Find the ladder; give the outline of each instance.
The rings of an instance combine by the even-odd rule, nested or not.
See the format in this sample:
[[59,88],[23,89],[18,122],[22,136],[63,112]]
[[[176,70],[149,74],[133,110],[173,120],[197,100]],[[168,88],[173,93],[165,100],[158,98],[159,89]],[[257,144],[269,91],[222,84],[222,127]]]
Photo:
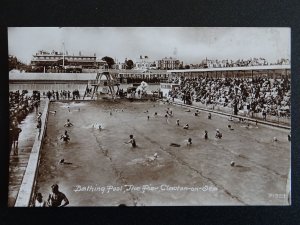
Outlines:
[[84,99],[87,94],[88,84],[87,84],[83,98],[83,101]]
[[104,83],[102,85],[101,81],[101,77],[104,76],[106,77],[106,80],[107,84],[105,86],[107,86],[112,97],[114,100],[116,97],[116,93],[114,88],[115,84],[117,86],[117,90],[119,90],[115,76],[111,74],[108,73],[110,72],[104,72],[102,73],[97,73],[96,79],[95,83],[91,85],[95,88],[93,88],[93,92],[91,98],[92,99],[93,99],[98,90],[99,86],[104,86]]

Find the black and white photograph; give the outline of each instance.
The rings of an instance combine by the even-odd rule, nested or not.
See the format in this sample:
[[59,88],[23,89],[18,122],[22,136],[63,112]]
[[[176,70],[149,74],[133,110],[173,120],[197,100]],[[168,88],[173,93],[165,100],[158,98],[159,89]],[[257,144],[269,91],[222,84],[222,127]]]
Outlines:
[[291,79],[291,29],[287,27],[8,27],[9,95],[9,164],[8,207],[65,207],[111,206],[115,207],[146,206],[288,206],[292,205],[291,190]]

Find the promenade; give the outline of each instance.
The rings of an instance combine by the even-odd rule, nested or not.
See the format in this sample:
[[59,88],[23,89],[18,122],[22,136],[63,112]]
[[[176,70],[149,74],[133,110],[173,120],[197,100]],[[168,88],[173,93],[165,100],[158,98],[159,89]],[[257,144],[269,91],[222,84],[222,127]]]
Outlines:
[[[12,150],[10,154],[9,165],[9,180],[8,201],[8,207],[14,207],[17,198],[23,179],[28,163],[29,159],[35,140],[38,130],[36,127],[37,122],[36,121],[37,115],[35,111],[29,113],[25,119],[20,123],[20,127],[22,130],[19,137],[18,155],[14,155]],[[45,105],[45,101],[41,99],[41,103],[38,111],[42,112]]]

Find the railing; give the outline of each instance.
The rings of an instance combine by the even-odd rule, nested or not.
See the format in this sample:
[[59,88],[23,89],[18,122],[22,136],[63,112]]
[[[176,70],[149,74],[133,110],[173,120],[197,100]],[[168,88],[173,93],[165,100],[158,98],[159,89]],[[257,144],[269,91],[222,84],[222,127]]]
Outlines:
[[226,116],[239,119],[247,120],[253,122],[262,124],[281,128],[290,130],[291,129],[290,118],[280,118],[280,121],[278,117],[270,118],[271,116],[267,119],[267,121],[263,120],[263,117],[258,114],[260,113],[258,113],[252,116],[254,117],[243,115],[245,114],[234,115],[231,108],[218,106],[219,105],[210,105],[206,106],[203,104],[199,104],[187,105],[182,103],[184,102],[180,101],[174,101],[176,102],[168,101],[172,104],[186,107],[208,112],[215,114]]

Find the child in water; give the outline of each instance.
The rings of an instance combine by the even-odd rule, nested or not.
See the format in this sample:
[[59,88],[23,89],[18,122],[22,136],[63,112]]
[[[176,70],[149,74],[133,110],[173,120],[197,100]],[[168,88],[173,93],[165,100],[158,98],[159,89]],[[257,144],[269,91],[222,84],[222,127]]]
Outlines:
[[69,127],[73,126],[73,125],[68,118],[67,121],[64,125],[64,127]]
[[131,146],[135,148],[137,145],[136,146],[136,142],[132,134],[128,137],[130,137],[129,141],[124,143],[128,144],[130,143],[133,145]]
[[208,133],[205,129],[203,138],[207,140],[208,138]]
[[70,140],[70,138],[66,130],[64,134],[65,135],[62,135],[60,139],[61,139],[65,142],[69,142]]

